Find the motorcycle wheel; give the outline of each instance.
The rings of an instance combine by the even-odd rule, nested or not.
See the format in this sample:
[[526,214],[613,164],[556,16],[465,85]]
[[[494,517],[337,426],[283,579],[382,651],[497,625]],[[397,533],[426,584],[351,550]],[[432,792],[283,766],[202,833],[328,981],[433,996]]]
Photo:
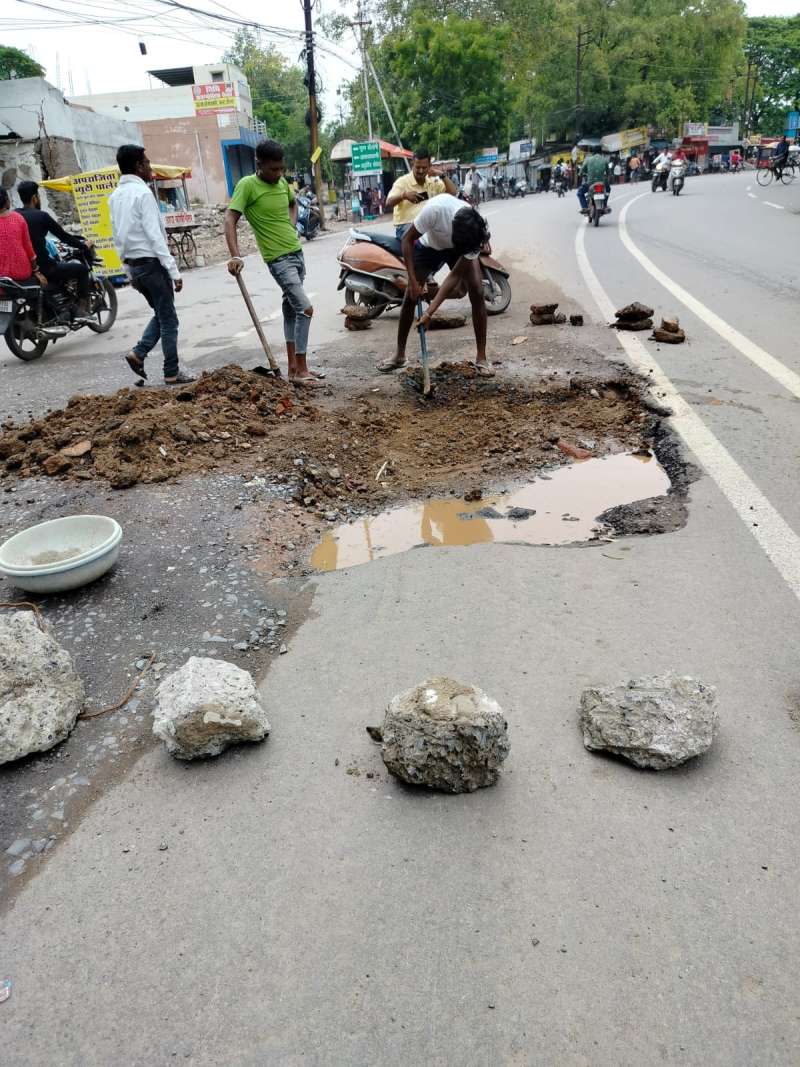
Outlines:
[[510,283],[507,277],[499,273],[488,268],[484,268],[482,272],[484,275],[491,274],[491,280],[495,288],[495,296],[494,300],[486,300],[486,305],[487,315],[491,316],[503,313],[508,307],[511,301],[512,293]]
[[595,208],[593,216],[593,223],[595,227],[599,226],[600,217],[602,213]]
[[18,358],[26,362],[32,361],[41,357],[44,353],[49,339],[41,337],[35,340],[25,327],[25,318],[16,317],[9,325],[5,334],[5,341],[11,352]]
[[116,290],[108,279],[95,279],[93,281],[93,291],[90,298],[93,315],[97,316],[97,322],[92,322],[87,324],[91,331],[101,334],[107,332],[113,325],[117,317],[118,301]]
[[371,304],[362,298],[360,294],[349,288],[345,288],[345,304],[348,305],[362,306],[367,308],[369,313],[367,317],[371,320],[376,319],[387,309],[388,305],[384,303],[382,304]]

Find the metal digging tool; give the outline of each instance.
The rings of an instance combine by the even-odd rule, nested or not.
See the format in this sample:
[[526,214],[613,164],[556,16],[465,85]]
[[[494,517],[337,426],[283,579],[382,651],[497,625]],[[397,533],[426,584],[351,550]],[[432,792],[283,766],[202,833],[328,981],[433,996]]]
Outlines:
[[235,275],[241,294],[245,303],[269,364],[269,368],[255,368],[256,372],[277,378],[282,377],[281,371],[276,361],[265,335],[241,273]]
[[[431,384],[429,364],[429,357],[426,338],[426,332],[424,327],[420,325],[418,328],[420,338],[421,354],[421,359],[423,374],[423,388],[422,392],[423,396],[428,396],[431,391]],[[421,298],[417,303],[417,310],[418,318],[421,318],[423,314],[423,307]]]

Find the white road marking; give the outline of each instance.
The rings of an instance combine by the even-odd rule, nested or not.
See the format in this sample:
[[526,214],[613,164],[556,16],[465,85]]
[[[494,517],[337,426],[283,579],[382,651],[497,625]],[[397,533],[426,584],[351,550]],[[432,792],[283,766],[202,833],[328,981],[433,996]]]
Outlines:
[[778,210],[783,210],[785,209],[783,205],[776,204],[772,202],[768,201],[764,201],[764,204]]
[[675,282],[655,265],[634,243],[627,230],[626,217],[629,208],[641,198],[637,197],[624,205],[619,217],[619,232],[623,245],[651,276],[727,342],[796,397],[800,399],[800,376],[726,322]]
[[[673,426],[720,489],[796,597],[800,600],[800,539],[717,438],[684,399],[642,342],[632,334],[618,333],[618,339],[636,370],[650,381],[655,396],[673,409]],[[576,234],[575,249],[579,267],[588,288],[603,317],[609,322],[613,319],[615,309],[593,270],[584,247],[584,228],[580,227]]]
[[750,192],[747,193],[748,197],[758,200],[758,197],[754,194]]

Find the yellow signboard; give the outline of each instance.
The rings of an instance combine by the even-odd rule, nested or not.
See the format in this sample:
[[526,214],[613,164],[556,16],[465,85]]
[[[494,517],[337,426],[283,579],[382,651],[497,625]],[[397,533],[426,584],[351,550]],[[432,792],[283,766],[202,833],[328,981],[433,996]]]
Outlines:
[[114,246],[112,232],[109,203],[109,196],[118,183],[119,173],[107,169],[75,175],[71,177],[72,190],[84,236],[94,244],[97,256],[102,260],[102,267],[95,268],[95,273],[104,276],[124,274],[124,269]]
[[318,146],[311,155],[310,159],[312,164],[316,164],[320,157],[322,153],[322,149]]

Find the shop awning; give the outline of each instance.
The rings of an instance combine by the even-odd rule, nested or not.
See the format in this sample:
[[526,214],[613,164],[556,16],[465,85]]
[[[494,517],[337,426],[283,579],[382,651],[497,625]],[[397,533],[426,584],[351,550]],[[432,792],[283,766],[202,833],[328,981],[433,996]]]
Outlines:
[[[187,167],[152,163],[151,167],[155,178],[171,179],[190,178],[192,173],[191,168]],[[58,178],[45,180],[39,183],[46,188],[54,191],[72,193],[72,179],[78,175],[70,175]],[[118,173],[117,164],[85,173]]]

